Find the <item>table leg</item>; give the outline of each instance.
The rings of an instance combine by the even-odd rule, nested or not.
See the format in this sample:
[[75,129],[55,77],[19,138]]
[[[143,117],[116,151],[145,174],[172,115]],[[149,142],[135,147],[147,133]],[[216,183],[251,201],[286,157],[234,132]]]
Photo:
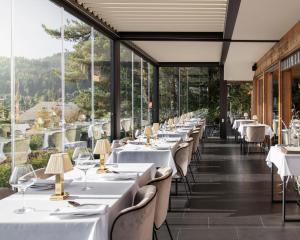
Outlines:
[[287,177],[285,175],[283,179],[282,190],[282,223],[284,226],[286,219],[286,200],[285,193],[286,189],[285,185]]
[[273,204],[274,200],[274,183],[273,168],[273,162],[271,165],[271,201]]

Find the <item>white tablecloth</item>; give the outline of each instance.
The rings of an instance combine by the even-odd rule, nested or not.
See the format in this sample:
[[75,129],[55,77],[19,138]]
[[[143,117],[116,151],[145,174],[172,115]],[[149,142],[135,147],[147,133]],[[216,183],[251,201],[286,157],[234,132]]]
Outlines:
[[170,167],[173,171],[173,175],[175,175],[177,171],[175,163],[174,158],[175,153],[178,146],[178,142],[173,142],[171,143],[164,143],[169,145],[170,149],[163,150],[159,150],[155,147],[148,146],[142,145],[128,144],[122,147],[115,149],[114,153],[108,158],[107,163],[153,163],[157,167]]
[[272,129],[269,125],[261,124],[241,124],[238,129],[238,131],[241,135],[241,137],[244,137],[246,134],[246,130],[248,126],[264,126],[265,128],[265,135],[271,137],[269,138],[273,138],[274,134],[273,130]]
[[235,129],[239,129],[240,125],[244,123],[246,124],[247,123],[254,123],[255,121],[256,120],[246,119],[238,119],[234,120],[234,122],[232,128]]
[[272,146],[270,150],[266,159],[267,164],[270,168],[272,163],[278,168],[278,173],[280,176],[282,180],[284,176],[300,176],[300,154],[286,154],[281,151],[278,146]]
[[158,131],[158,137],[160,138],[164,137],[177,138],[179,137],[184,140],[188,138],[190,134],[192,128],[187,129],[183,129],[179,128],[175,131]]
[[[64,188],[71,194],[70,199],[83,203],[89,203],[104,204],[109,206],[108,210],[105,214],[86,217],[64,217],[50,216],[51,212],[59,208],[70,207],[66,201],[50,201],[49,196],[54,191],[39,191],[29,190],[25,197],[27,206],[35,208],[35,211],[21,215],[13,212],[16,208],[20,208],[22,205],[21,194],[15,194],[7,198],[0,201],[0,240],[7,240],[72,240],[76,239],[85,240],[107,240],[112,222],[121,210],[131,205],[134,195],[138,188],[139,180],[121,181],[104,181],[92,169],[89,173],[89,185],[93,188],[88,192],[81,191],[82,182],[74,182]],[[132,171],[142,172],[142,176],[154,171],[153,165],[149,164],[120,165],[116,170],[121,171],[124,165],[127,172],[129,168]],[[66,174],[66,179],[72,178],[81,174],[78,169]]]

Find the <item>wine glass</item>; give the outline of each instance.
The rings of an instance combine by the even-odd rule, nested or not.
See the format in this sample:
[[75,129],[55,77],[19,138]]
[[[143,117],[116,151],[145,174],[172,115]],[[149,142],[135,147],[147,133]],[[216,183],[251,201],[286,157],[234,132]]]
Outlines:
[[29,164],[25,164],[21,165],[15,166],[13,170],[9,180],[9,183],[13,188],[17,188],[18,190],[22,195],[22,208],[18,209],[17,208],[14,212],[18,214],[23,214],[27,212],[33,211],[35,209],[31,208],[25,207],[25,200],[24,195],[27,188],[34,184],[37,178],[32,166]]
[[140,131],[139,129],[135,131],[135,138],[138,139],[139,143],[140,142],[141,130]]
[[91,189],[91,187],[88,187],[87,184],[87,171],[92,168],[95,167],[96,163],[94,159],[93,160],[93,155],[89,152],[81,152],[75,162],[75,167],[84,172],[84,186],[82,189],[82,191],[87,191]]

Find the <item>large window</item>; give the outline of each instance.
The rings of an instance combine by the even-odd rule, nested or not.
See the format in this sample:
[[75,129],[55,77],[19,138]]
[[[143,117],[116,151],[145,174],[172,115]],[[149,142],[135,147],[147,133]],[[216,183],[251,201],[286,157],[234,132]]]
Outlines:
[[142,128],[152,123],[152,104],[153,84],[153,66],[142,58],[137,55],[127,48],[121,44],[121,121],[122,137],[129,136],[133,136],[134,130]]
[[217,122],[219,117],[219,71],[218,67],[162,67],[160,70],[160,89],[159,87],[160,95],[160,121],[164,121],[169,118],[181,115],[181,114],[193,111],[198,111],[210,121],[213,122]]
[[[2,168],[8,168],[8,173],[11,165],[29,162],[36,168],[45,167],[51,153],[65,151],[71,155],[75,147],[85,146],[92,147],[96,140],[100,138],[111,138],[111,106],[110,102],[111,64],[111,40],[85,23],[65,11],[48,0],[15,0],[13,10],[10,1],[4,1],[0,10],[0,24],[1,32],[5,37],[1,43],[0,50],[0,169],[0,187],[8,183],[2,181]],[[9,22],[13,15],[13,26]],[[14,109],[10,108],[13,101]]]

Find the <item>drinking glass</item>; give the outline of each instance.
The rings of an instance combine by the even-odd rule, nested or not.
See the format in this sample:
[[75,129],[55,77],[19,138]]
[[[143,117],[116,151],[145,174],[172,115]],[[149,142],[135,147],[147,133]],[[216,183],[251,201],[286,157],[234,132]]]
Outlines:
[[14,188],[17,188],[18,190],[22,195],[22,208],[18,209],[17,208],[14,212],[18,214],[23,214],[27,212],[33,211],[34,209],[25,206],[25,200],[24,195],[27,188],[34,184],[37,178],[32,166],[29,164],[25,164],[21,165],[15,166],[13,170],[9,180],[9,184]]
[[84,186],[82,189],[82,191],[87,191],[91,189],[91,187],[88,187],[87,184],[87,171],[92,168],[95,167],[96,163],[94,159],[93,160],[93,155],[89,152],[81,152],[83,153],[79,153],[79,155],[75,162],[75,167],[84,172]]
[[139,143],[140,142],[141,130],[140,131],[139,129],[135,131],[135,138],[138,139]]

